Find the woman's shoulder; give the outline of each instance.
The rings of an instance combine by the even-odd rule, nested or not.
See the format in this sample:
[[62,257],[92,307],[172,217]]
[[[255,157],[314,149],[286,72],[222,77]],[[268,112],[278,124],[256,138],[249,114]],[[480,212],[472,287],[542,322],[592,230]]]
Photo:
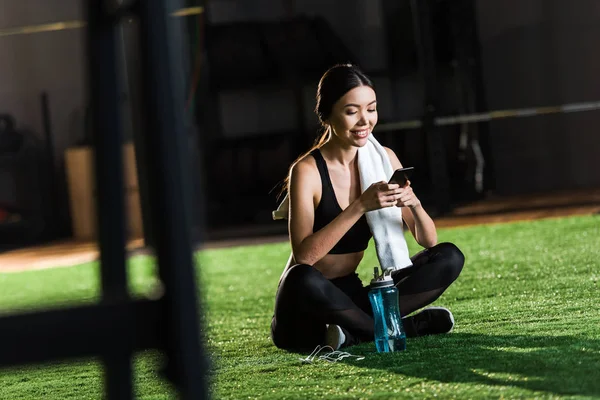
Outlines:
[[317,182],[320,182],[320,174],[318,170],[315,158],[312,155],[308,154],[295,163],[292,167],[290,173],[290,191],[294,188],[302,187],[304,191],[309,188],[317,188]]
[[308,153],[297,161],[292,168],[291,171],[292,174],[311,174],[317,171],[317,166],[315,158],[312,154]]

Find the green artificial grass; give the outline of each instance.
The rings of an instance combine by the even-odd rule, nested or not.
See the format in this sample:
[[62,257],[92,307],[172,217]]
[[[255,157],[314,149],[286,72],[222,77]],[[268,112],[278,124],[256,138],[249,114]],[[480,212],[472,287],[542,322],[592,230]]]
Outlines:
[[[366,357],[361,361],[347,359],[334,364],[320,360],[305,365],[298,359],[305,356],[276,349],[270,341],[269,328],[278,278],[289,255],[289,245],[284,243],[202,251],[198,256],[198,273],[206,320],[207,351],[210,356],[210,380],[213,397],[222,399],[263,398],[283,399],[360,398],[386,399],[391,398],[600,398],[600,321],[598,281],[600,277],[600,216],[586,216],[528,222],[439,230],[440,241],[452,241],[466,254],[466,265],[460,277],[434,305],[449,307],[455,315],[456,327],[451,334],[408,340],[405,353],[377,354],[373,343],[365,343],[344,350]],[[93,263],[80,266],[0,275],[0,312],[4,313],[97,301],[99,292],[98,265]],[[96,399],[102,396],[102,368],[96,360],[86,359],[0,370],[0,399]],[[136,396],[145,399],[165,399],[174,397],[173,389],[158,377],[159,354],[144,351],[135,358]],[[138,296],[150,295],[156,282],[153,261],[148,257],[138,257],[130,261],[131,292]],[[377,261],[372,243],[359,269],[359,275],[366,282]],[[408,238],[411,254],[419,249],[413,240]]]

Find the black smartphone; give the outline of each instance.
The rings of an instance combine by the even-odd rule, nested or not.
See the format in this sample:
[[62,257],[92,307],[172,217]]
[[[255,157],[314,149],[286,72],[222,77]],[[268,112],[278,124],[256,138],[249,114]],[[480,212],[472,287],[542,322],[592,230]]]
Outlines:
[[399,184],[401,188],[402,186],[403,188],[406,184],[408,179],[409,174],[414,170],[414,167],[408,167],[404,168],[395,170],[393,174],[388,183],[391,184]]

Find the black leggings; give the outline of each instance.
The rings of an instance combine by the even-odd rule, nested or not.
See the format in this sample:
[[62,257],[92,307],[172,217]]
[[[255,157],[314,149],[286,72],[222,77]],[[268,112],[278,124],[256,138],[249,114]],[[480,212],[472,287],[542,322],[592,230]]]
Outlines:
[[[318,344],[324,344],[327,324],[337,324],[360,341],[374,341],[374,327],[372,310],[368,297],[369,287],[364,286],[356,273],[344,277],[328,280],[316,269],[306,264],[298,264],[288,269],[281,281],[276,295],[275,308],[271,326],[271,337],[276,346],[283,349],[300,351],[313,350]],[[424,250],[412,257],[413,266],[392,272],[392,277],[399,291],[400,312],[404,319],[410,318],[409,314],[435,301],[459,275],[464,263],[464,255],[453,243],[441,243],[431,248]],[[414,335],[407,330],[407,336]]]

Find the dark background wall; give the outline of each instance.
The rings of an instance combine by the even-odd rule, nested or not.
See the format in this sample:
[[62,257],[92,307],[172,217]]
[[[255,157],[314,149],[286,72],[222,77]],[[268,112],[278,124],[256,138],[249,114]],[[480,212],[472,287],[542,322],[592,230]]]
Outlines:
[[[477,3],[479,27],[488,107],[495,109],[559,105],[574,102],[598,101],[600,97],[600,82],[598,72],[600,68],[600,54],[597,50],[597,39],[600,35],[600,2],[593,0],[566,2],[558,0],[487,0]],[[597,128],[600,123],[600,111],[563,114],[494,121],[491,125],[491,139],[498,194],[510,194],[561,189],[600,187],[600,165],[597,158],[600,153],[600,136]]]
[[[0,110],[13,114],[21,126],[29,128],[41,137],[43,132],[39,98],[42,91],[48,92],[51,101],[52,120],[56,136],[56,155],[59,160],[65,148],[79,139],[82,134],[82,114],[86,91],[85,76],[85,30],[79,29],[37,34],[7,36],[0,39]],[[83,16],[82,2],[78,0],[47,1],[43,0],[25,0],[21,1],[4,0],[0,2],[0,27],[7,28],[69,20],[81,20]]]
[[[290,17],[302,15],[324,17],[346,45],[358,59],[362,68],[371,71],[384,71],[387,63],[385,47],[387,43],[382,27],[383,17],[382,1],[367,2],[360,0],[347,0],[342,8],[337,0],[304,0],[292,2],[281,0],[262,0],[249,2],[242,0],[216,0],[209,3],[209,23],[216,25],[238,22],[261,21],[275,21]],[[297,128],[300,122],[296,114],[297,102],[291,89],[284,87],[258,90],[247,87],[239,90],[233,89],[219,91],[218,101],[223,121],[223,134],[228,137],[237,137],[247,134],[257,135],[278,130],[291,130]],[[304,84],[303,93],[304,122],[315,125],[316,119],[313,112],[316,81]],[[384,116],[390,117],[390,79],[383,77],[376,77],[380,87]]]
[[[50,114],[55,143],[54,153],[56,169],[55,173],[59,197],[59,207],[53,212],[68,224],[68,209],[64,163],[64,150],[82,139],[83,131],[83,116],[86,94],[85,72],[85,31],[80,29],[44,33],[8,36],[0,37],[0,113],[10,113],[16,120],[19,129],[28,131],[38,138],[43,139],[44,134],[40,96],[43,91],[47,92],[50,103]],[[82,2],[78,0],[49,1],[45,0],[0,0],[0,28],[10,28],[28,25],[43,24],[67,20],[81,20],[83,16]],[[9,177],[0,173],[0,190],[3,200],[10,196],[11,189]],[[47,195],[33,194],[44,198],[48,201]]]
[[[487,0],[476,2],[482,56],[486,101],[490,109],[516,108],[598,100],[598,74],[600,59],[597,50],[597,38],[600,32],[600,4],[594,0],[563,1],[559,0]],[[421,117],[423,92],[414,63],[408,1],[380,0],[349,0],[341,2],[334,0],[211,0],[207,16],[210,25],[249,21],[274,21],[285,17],[302,15],[322,16],[356,57],[363,68],[372,74],[377,85],[383,122]],[[42,139],[43,133],[39,96],[43,90],[49,94],[52,126],[55,137],[56,174],[62,200],[59,213],[67,219],[68,209],[64,176],[63,155],[66,148],[80,142],[84,135],[83,117],[86,103],[85,62],[85,31],[79,29],[39,34],[0,37],[0,112],[13,114],[20,127],[28,129]],[[600,171],[596,158],[600,151],[600,138],[595,127],[600,123],[600,112],[589,112],[503,120],[490,123],[492,160],[496,176],[496,193],[502,195],[560,189],[600,187]],[[200,120],[200,145],[205,144],[208,137],[229,140],[297,130],[303,123],[308,141],[316,134],[316,120],[312,112],[316,82],[304,82],[300,100],[289,87],[254,88],[250,86],[218,90],[213,98],[202,92],[198,99],[214,103],[210,118],[220,120],[221,131],[214,131],[206,120]],[[0,28],[84,18],[81,0],[0,0]],[[261,157],[261,176],[244,178],[249,183],[255,178],[265,181],[264,187],[272,187],[285,176],[287,163],[305,149],[290,144]],[[412,164],[418,164],[423,150],[423,140],[418,131],[404,132],[396,150],[405,153]],[[442,92],[444,113],[453,113],[453,89],[445,88]],[[408,68],[391,66],[390,47],[398,60],[407,60]],[[262,212],[254,222],[269,223],[269,214]],[[217,203],[209,212],[227,214]],[[210,80],[210,66],[206,63],[204,79]],[[250,185],[248,190],[262,190],[263,186]],[[230,163],[224,162],[215,168],[227,169]],[[440,66],[440,75],[447,74],[447,66]],[[269,199],[268,209],[276,204],[272,195]],[[268,163],[279,158],[278,164]]]

